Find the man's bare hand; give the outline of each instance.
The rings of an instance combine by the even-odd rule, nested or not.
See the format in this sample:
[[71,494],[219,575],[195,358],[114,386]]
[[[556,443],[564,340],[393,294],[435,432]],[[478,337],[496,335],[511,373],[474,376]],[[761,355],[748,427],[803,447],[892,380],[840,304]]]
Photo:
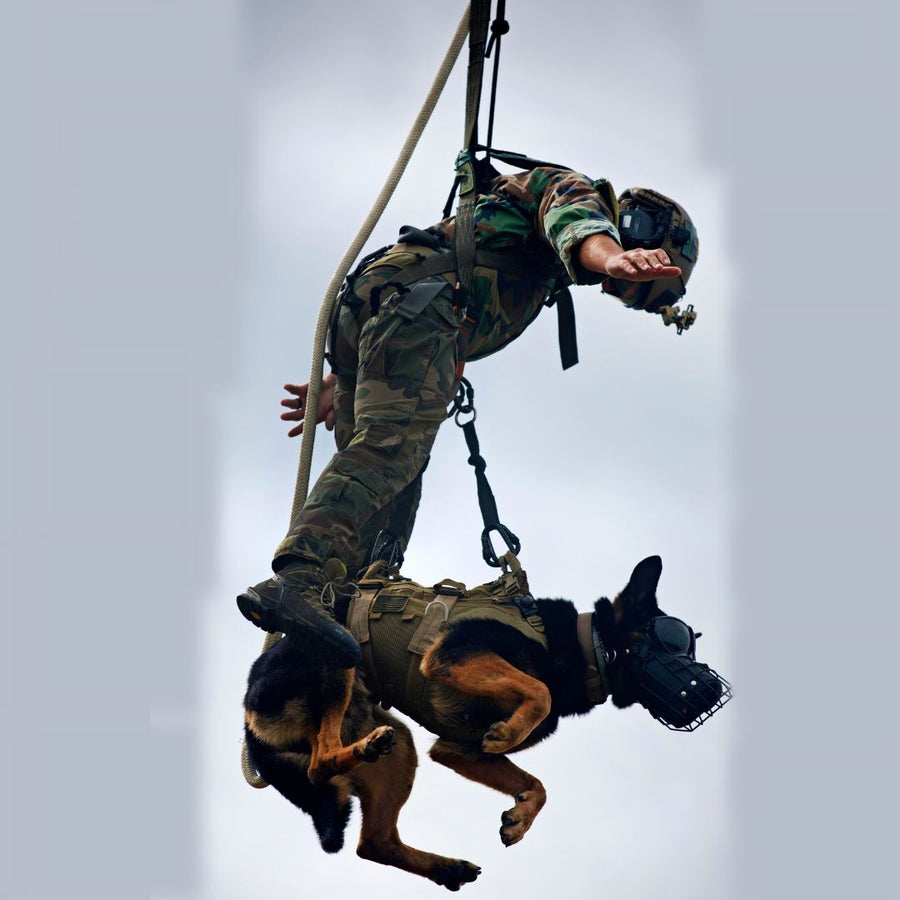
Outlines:
[[665,278],[673,278],[681,274],[681,268],[672,265],[665,251],[661,249],[644,249],[636,248],[608,257],[605,263],[606,272],[611,276],[626,280],[639,282]]
[[[281,414],[281,419],[285,421],[293,421],[301,423],[288,431],[288,437],[295,437],[302,434],[303,430],[306,411],[305,407],[310,384],[306,383],[302,385],[285,384],[284,389],[293,396],[287,397],[281,400],[281,406],[286,407],[290,410]],[[334,390],[337,379],[333,372],[323,376],[316,419],[316,424],[324,422],[327,430],[332,431],[335,425],[334,400]]]
[[578,262],[590,271],[607,274],[615,278],[632,281],[647,281],[656,279],[676,277],[681,274],[680,268],[672,265],[669,257],[663,249],[644,249],[640,248],[624,251],[620,245],[607,234],[594,234],[585,239],[578,249]]

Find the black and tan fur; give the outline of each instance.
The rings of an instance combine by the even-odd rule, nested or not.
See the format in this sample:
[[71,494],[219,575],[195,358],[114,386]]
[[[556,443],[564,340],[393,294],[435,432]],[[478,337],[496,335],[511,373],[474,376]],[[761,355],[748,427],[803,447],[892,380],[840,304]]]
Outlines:
[[[417,757],[408,727],[375,703],[365,684],[364,673],[340,669],[314,655],[315,647],[302,639],[286,637],[262,655],[251,669],[245,703],[246,734],[251,759],[258,772],[289,800],[311,815],[323,849],[332,853],[342,848],[352,794],[362,802],[362,827],[357,852],[361,857],[416,873],[455,891],[478,876],[480,869],[472,863],[417,850],[401,842],[396,820],[412,789]],[[435,693],[434,710],[454,739],[439,736],[429,752],[432,759],[466,777],[514,797],[514,806],[502,814],[501,840],[508,846],[521,840],[547,800],[542,782],[510,761],[507,754],[533,745],[555,732],[560,716],[584,714],[592,708],[585,684],[588,663],[576,636],[576,610],[570,600],[537,600],[547,639],[547,649],[498,621],[463,621],[445,631],[425,654],[420,665],[424,675],[443,688]],[[594,623],[607,649],[621,655],[606,668],[613,704],[624,708],[634,702],[627,671],[620,663],[624,650],[653,616],[661,615],[655,596],[662,560],[651,556],[636,567],[627,586],[612,603],[604,597],[595,604]],[[460,740],[461,729],[472,733]]]

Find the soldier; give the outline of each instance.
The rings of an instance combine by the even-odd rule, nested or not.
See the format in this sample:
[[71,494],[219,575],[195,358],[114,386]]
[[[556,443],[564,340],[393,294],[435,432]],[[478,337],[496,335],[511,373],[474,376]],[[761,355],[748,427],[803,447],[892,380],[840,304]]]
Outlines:
[[[529,172],[494,177],[478,197],[474,218],[476,256],[471,295],[460,289],[455,266],[455,217],[427,229],[402,228],[399,242],[348,277],[334,319],[328,356],[332,371],[324,378],[315,422],[334,430],[338,451],[324,469],[275,554],[272,566],[276,575],[240,594],[237,603],[243,615],[264,630],[291,633],[314,630],[344,668],[358,663],[359,645],[334,619],[330,607],[322,602],[328,583],[364,566],[377,535],[387,524],[401,491],[416,492],[398,545],[404,549],[411,533],[422,473],[439,427],[456,393],[464,362],[487,356],[516,338],[537,316],[549,295],[562,284],[598,284],[633,307],[659,313],[680,297],[697,256],[696,230],[682,208],[662,195],[642,188],[626,191],[618,201],[610,184],[566,169],[540,165]],[[282,418],[300,423],[288,433],[297,436],[308,419],[305,404],[308,385],[285,385],[290,394]]]

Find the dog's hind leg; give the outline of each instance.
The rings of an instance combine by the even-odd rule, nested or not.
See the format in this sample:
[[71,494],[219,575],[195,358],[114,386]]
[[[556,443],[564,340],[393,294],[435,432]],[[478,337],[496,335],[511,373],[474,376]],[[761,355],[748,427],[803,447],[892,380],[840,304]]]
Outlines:
[[421,671],[426,677],[467,695],[493,699],[501,708],[513,710],[506,720],[495,722],[483,737],[482,748],[487,753],[502,754],[520,745],[544,719],[550,711],[551,699],[549,690],[544,683],[526,674],[493,652],[481,652],[458,661],[447,660],[442,657],[440,641],[427,650],[421,664]]
[[504,812],[501,817],[500,837],[505,846],[509,846],[521,840],[546,802],[546,791],[539,780],[513,763],[505,756],[484,755],[469,745],[438,739],[428,753],[434,761],[450,768],[462,776],[511,796],[515,799],[514,807]]
[[350,771],[362,762],[373,762],[392,750],[394,738],[394,729],[387,725],[378,726],[358,740],[345,746],[342,737],[342,729],[354,689],[355,669],[340,670],[342,685],[333,702],[326,704],[322,714],[317,735],[312,743],[312,753],[307,775],[311,783],[317,784]]
[[464,860],[444,857],[416,849],[405,844],[400,838],[397,825],[399,813],[411,793],[417,762],[416,754],[411,734],[405,726],[393,719],[396,738],[396,745],[391,755],[379,760],[376,765],[357,768],[350,776],[354,792],[360,799],[362,810],[362,825],[357,854],[364,859],[399,868],[424,877],[453,891],[476,879],[481,871],[478,866]]

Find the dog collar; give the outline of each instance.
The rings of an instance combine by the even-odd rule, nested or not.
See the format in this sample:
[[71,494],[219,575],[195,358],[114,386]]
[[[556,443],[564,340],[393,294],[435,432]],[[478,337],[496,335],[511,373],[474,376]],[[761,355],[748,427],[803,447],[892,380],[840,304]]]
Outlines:
[[592,613],[583,613],[578,615],[576,622],[576,632],[585,663],[585,686],[588,698],[592,706],[602,704],[609,697],[609,691],[606,667],[611,658],[606,650],[594,626]]

